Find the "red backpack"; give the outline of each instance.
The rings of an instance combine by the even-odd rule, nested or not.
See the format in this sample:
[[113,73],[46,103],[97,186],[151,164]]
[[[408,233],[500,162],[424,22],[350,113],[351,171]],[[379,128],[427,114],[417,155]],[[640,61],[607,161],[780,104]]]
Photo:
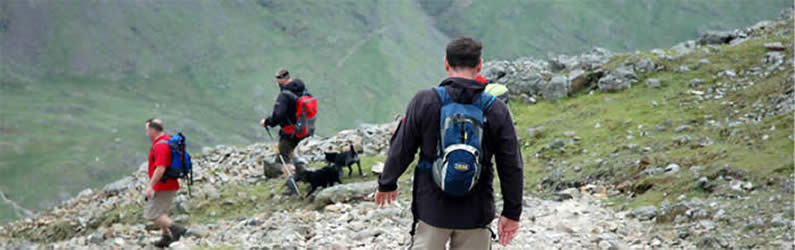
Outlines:
[[284,93],[293,98],[296,99],[296,116],[297,120],[296,124],[283,127],[283,131],[294,136],[296,138],[304,138],[313,135],[315,130],[315,123],[317,111],[317,100],[314,96],[303,95],[299,97],[295,94],[285,89]]

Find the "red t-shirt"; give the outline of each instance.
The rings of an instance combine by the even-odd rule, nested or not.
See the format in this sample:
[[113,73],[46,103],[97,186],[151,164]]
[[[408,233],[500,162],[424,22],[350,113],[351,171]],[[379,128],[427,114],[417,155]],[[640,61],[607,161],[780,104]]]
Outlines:
[[[154,141],[150,150],[149,156],[148,167],[148,173],[150,180],[155,170],[155,166],[165,166],[166,168],[171,165],[172,158],[169,146],[167,143],[156,144],[160,141],[167,141],[171,138],[166,134],[158,138]],[[179,183],[177,179],[169,179],[164,182],[159,181],[155,184],[154,189],[156,191],[171,191],[179,189]]]

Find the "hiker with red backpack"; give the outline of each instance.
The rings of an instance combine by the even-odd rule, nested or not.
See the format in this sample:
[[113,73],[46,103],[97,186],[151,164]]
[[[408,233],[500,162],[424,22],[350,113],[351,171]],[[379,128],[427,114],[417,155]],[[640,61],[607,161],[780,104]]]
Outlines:
[[[288,179],[288,186],[293,177],[293,172],[288,170],[293,168],[292,160],[296,158],[295,149],[301,140],[314,134],[315,124],[315,116],[317,112],[317,99],[312,96],[306,89],[304,83],[299,79],[292,79],[289,72],[285,69],[281,69],[276,74],[277,82],[280,88],[280,93],[273,108],[271,116],[260,121],[260,125],[264,127],[271,127],[280,126],[278,148],[280,160],[285,163],[283,169]],[[284,195],[293,195],[298,191],[293,188],[286,188]],[[303,166],[296,164],[295,169],[299,172],[303,172]]]

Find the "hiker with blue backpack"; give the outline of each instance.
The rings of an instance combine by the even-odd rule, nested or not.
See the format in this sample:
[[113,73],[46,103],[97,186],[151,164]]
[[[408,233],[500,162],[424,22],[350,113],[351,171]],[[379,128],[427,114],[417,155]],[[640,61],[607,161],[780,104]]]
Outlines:
[[[315,117],[317,113],[317,99],[310,94],[303,82],[299,79],[292,79],[288,70],[282,69],[276,72],[276,80],[280,90],[273,108],[272,114],[268,117],[260,121],[260,125],[266,128],[271,127],[280,126],[277,150],[284,174],[287,178],[287,187],[282,195],[290,195],[297,194],[298,190],[294,178],[295,174],[303,172],[303,164],[292,164],[296,158],[295,149],[302,140],[314,134],[315,126]],[[298,171],[292,171],[293,168]]]
[[180,187],[179,178],[192,178],[190,157],[186,149],[185,137],[180,133],[171,137],[163,131],[163,124],[161,120],[153,118],[146,121],[145,126],[147,135],[152,142],[148,159],[148,173],[150,180],[147,184],[145,192],[144,218],[150,220],[162,230],[162,238],[153,244],[157,247],[167,247],[172,243],[179,240],[187,231],[184,227],[172,222],[168,215]]
[[498,225],[499,243],[504,246],[510,243],[518,231],[522,205],[523,179],[523,164],[512,119],[505,104],[484,91],[485,85],[474,80],[482,68],[481,43],[471,38],[464,37],[454,40],[447,45],[445,63],[448,76],[438,87],[421,91],[415,95],[409,104],[405,115],[392,139],[383,171],[378,180],[378,189],[376,193],[376,204],[382,207],[398,198],[398,179],[414,160],[418,147],[420,151],[420,158],[414,172],[411,208],[414,220],[410,233],[412,237],[410,249],[444,249],[448,242],[450,249],[490,249],[491,240],[494,236],[489,226],[496,214],[493,185],[494,170],[491,163],[494,159],[504,202]]

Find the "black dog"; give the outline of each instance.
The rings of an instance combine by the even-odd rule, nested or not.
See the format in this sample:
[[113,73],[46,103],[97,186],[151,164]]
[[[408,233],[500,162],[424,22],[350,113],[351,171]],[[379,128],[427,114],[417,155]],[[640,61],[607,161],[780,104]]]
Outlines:
[[358,169],[360,176],[363,176],[360,163],[360,158],[353,145],[350,145],[350,151],[344,152],[326,152],[325,157],[326,161],[334,164],[334,166],[338,168],[341,175],[342,175],[342,168],[346,166],[349,170],[348,176],[352,175],[352,165],[355,163],[358,167]]
[[306,197],[308,197],[319,187],[328,187],[332,186],[336,183],[342,183],[339,173],[336,167],[332,166],[326,166],[316,171],[306,170],[302,171],[296,175],[296,180],[299,181],[306,182],[311,184],[311,190],[307,193]]

